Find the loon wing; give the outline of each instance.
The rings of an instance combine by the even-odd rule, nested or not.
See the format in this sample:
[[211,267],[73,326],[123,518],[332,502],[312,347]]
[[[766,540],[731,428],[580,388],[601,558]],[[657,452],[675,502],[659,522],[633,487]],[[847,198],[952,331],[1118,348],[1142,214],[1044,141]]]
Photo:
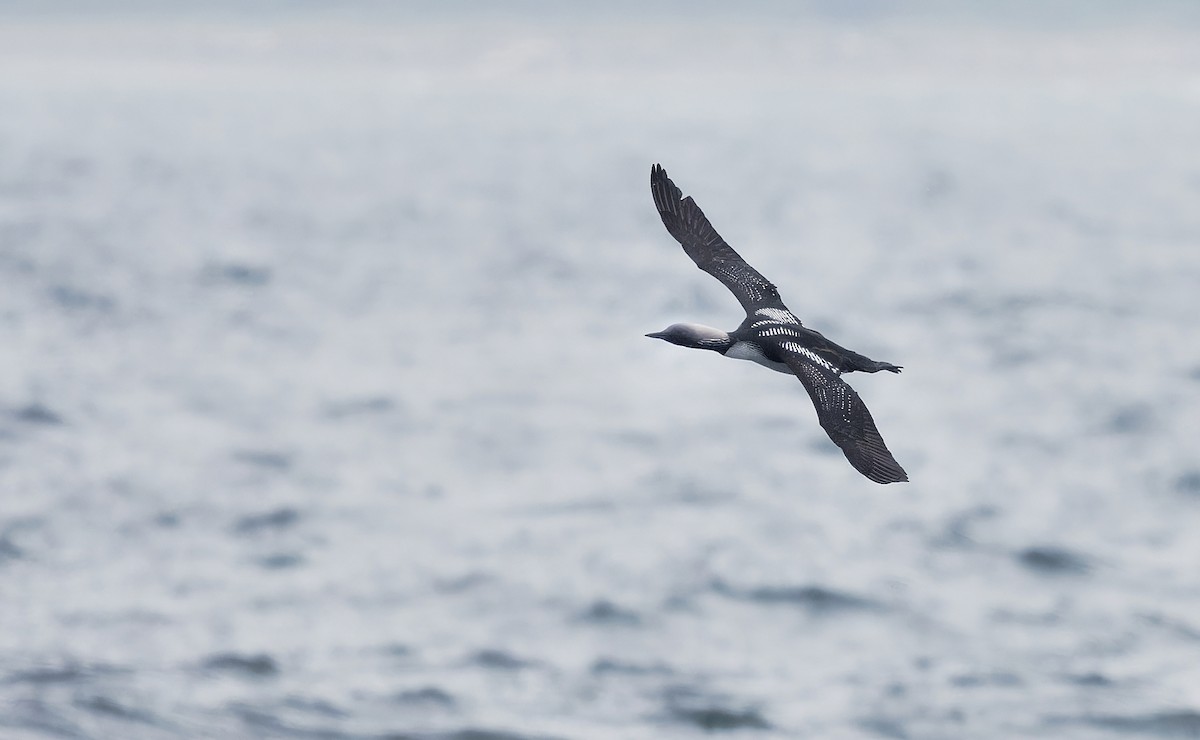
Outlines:
[[691,196],[683,198],[680,190],[669,178],[660,164],[652,167],[650,180],[653,199],[664,225],[698,267],[716,278],[732,292],[749,315],[759,309],[766,308],[787,311],[775,286],[752,267],[717,233]]
[[799,379],[812,399],[820,423],[832,441],[841,448],[851,465],[870,480],[882,484],[907,481],[908,477],[886,446],[868,409],[856,392],[827,364],[812,359],[800,353],[788,351],[783,354],[785,362]]

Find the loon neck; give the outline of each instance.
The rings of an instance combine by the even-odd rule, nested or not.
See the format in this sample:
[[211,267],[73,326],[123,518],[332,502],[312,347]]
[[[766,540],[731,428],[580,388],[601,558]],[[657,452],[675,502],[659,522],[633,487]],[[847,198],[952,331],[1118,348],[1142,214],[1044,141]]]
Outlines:
[[735,340],[727,333],[716,329],[712,329],[712,334],[698,338],[693,346],[697,348],[713,350],[723,354],[731,347],[735,344]]
[[727,338],[723,340],[706,340],[696,344],[696,348],[713,350],[723,354],[733,346],[734,342],[731,338]]

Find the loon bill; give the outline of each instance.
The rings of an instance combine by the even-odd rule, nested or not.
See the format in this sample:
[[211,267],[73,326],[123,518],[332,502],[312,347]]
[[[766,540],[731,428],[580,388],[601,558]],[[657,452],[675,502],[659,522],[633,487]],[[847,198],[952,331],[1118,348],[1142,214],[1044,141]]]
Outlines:
[[665,226],[699,268],[716,278],[737,297],[747,316],[733,333],[698,324],[679,323],[646,335],[685,347],[712,350],[728,357],[753,361],[774,370],[796,375],[812,399],[820,423],[832,441],[841,448],[851,465],[870,480],[883,484],[908,481],[907,474],[887,448],[868,409],[858,395],[840,376],[844,373],[858,371],[873,373],[882,370],[899,373],[902,367],[873,360],[831,342],[820,333],[803,326],[800,320],[785,306],[776,287],[752,267],[717,233],[691,196],[685,198],[658,163],[652,167],[650,181],[654,202]]

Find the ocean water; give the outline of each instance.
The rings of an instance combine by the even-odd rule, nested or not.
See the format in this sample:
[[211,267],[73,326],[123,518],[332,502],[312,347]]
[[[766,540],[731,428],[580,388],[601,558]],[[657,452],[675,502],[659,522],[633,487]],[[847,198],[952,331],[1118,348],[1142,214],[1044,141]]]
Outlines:
[[[473,4],[264,10],[56,12],[26,2],[0,15],[0,738],[392,738],[399,739],[1200,737],[1200,28],[1183,5],[1005,18],[1002,4],[954,14],[934,3],[907,15],[878,4],[756,5],[753,13],[677,5],[505,14]],[[647,191],[650,164],[659,162],[808,325],[905,373],[850,376],[913,482],[881,488],[860,477],[824,436],[798,381],[642,337],[677,320],[735,328],[741,310],[719,284],[696,269],[661,227]]]

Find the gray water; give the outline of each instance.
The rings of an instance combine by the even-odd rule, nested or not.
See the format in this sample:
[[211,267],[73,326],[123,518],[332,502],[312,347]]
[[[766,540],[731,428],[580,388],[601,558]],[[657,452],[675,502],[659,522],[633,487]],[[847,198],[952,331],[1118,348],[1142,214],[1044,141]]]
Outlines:
[[[1200,737],[1200,34],[1181,6],[1162,2],[1144,13],[1005,17],[1003,4],[971,13],[892,12],[884,5],[755,5],[755,12],[618,5],[605,12],[504,15],[477,5],[351,6],[357,13],[270,5],[258,13],[50,12],[13,4],[0,27],[0,738],[404,738],[470,740],[557,738],[827,738]],[[736,327],[740,307],[667,236],[649,200],[648,170],[658,161],[810,326],[905,373],[851,377],[913,483],[880,488],[859,476],[824,436],[799,383],[761,368],[643,338],[675,320]]]

